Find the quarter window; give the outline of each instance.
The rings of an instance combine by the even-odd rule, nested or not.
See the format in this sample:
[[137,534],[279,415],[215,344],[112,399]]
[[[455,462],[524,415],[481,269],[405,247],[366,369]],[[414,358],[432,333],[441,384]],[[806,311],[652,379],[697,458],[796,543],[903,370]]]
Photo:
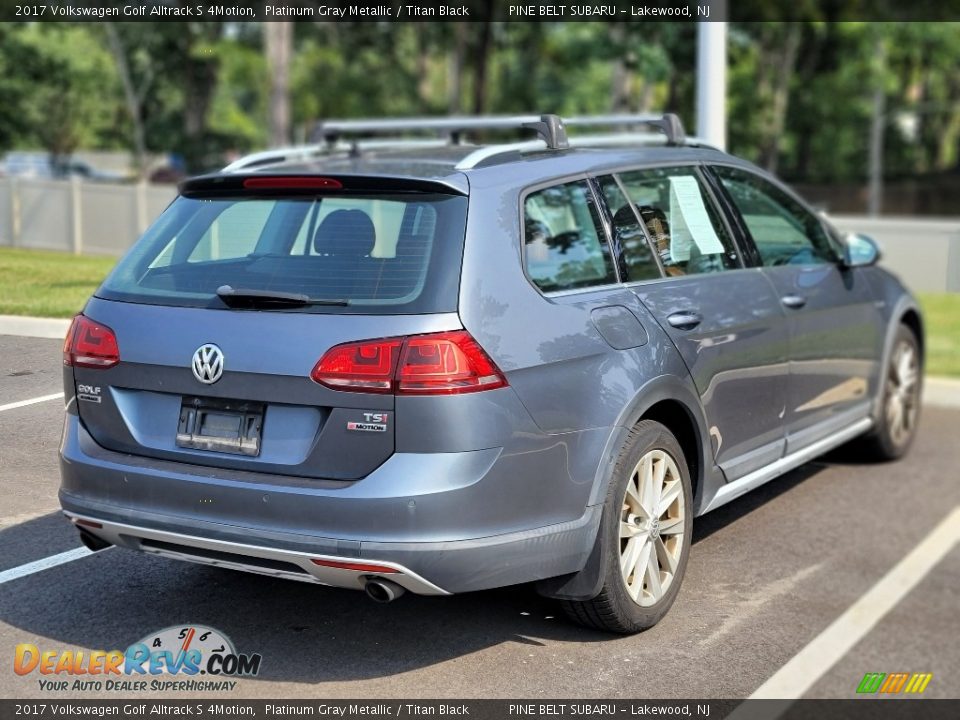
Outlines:
[[763,266],[834,263],[838,258],[821,221],[787,193],[757,175],[733,167],[717,166],[714,170],[740,214],[759,253]]
[[734,246],[713,206],[708,199],[695,169],[690,167],[656,168],[627,172],[618,176],[641,219],[668,276],[716,272],[739,267],[739,260]]
[[605,233],[591,189],[586,181],[577,181],[537,191],[528,195],[524,204],[525,263],[527,272],[532,281],[545,292],[580,288],[615,283],[616,277]]

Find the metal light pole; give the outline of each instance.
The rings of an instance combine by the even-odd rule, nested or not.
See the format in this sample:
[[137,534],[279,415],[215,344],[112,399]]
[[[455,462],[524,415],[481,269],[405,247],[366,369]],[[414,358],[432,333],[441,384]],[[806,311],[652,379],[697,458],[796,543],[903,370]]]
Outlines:
[[[726,149],[726,81],[727,59],[726,55],[727,35],[727,22],[723,21],[726,16],[726,2],[712,2],[711,7],[711,21],[698,23],[697,70],[696,97],[697,135],[703,140],[724,150]],[[713,20],[717,16],[721,20]]]

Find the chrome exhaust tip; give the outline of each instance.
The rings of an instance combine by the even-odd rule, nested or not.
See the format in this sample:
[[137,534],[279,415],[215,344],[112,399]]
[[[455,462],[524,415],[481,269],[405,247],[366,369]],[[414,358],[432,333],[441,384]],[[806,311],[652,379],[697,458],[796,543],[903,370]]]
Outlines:
[[94,552],[106,549],[113,546],[112,543],[103,540],[82,528],[78,527],[81,542],[85,547]]
[[405,593],[405,588],[391,581],[378,578],[374,578],[366,582],[364,589],[368,597],[375,602],[386,604],[395,600]]

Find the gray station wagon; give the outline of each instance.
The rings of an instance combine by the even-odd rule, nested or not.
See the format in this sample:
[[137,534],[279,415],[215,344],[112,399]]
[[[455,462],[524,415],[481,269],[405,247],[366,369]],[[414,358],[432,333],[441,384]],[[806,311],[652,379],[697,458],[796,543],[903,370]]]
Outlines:
[[[213,174],[182,182],[179,196],[126,255],[73,322],[63,350],[67,411],[62,446],[62,507],[92,550],[115,545],[161,556],[366,592],[383,603],[404,593],[443,595],[532,582],[582,624],[617,632],[636,632],[655,624],[675,601],[690,553],[693,519],[856,437],[866,458],[895,459],[909,448],[917,424],[923,355],[922,321],[916,302],[895,277],[876,266],[879,251],[867,237],[844,236],[777,180],[744,161],[686,137],[676,116],[562,118],[546,116],[333,122],[321,125],[317,145],[258,153]],[[512,131],[538,134],[526,142],[466,143],[466,137],[498,138]]]

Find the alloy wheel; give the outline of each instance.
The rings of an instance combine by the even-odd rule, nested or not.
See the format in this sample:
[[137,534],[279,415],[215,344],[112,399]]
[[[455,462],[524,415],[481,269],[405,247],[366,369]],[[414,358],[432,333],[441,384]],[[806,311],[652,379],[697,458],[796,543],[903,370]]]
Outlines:
[[894,350],[887,375],[887,400],[885,409],[887,425],[890,437],[895,445],[901,446],[909,439],[914,430],[917,418],[919,381],[918,359],[916,350],[909,342],[899,342]]
[[673,582],[683,549],[686,512],[681,474],[674,459],[666,451],[654,449],[643,455],[632,472],[627,484],[622,504],[619,527],[621,573],[630,597],[642,607],[651,607],[662,598]]

